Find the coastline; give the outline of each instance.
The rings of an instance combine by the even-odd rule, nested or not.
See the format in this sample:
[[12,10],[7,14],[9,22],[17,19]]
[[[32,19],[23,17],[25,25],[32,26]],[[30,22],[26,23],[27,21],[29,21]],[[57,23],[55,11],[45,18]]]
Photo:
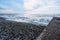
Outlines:
[[[36,39],[40,34],[45,27],[45,26],[36,25],[28,23],[23,22],[19,22],[7,20],[3,19],[5,18],[0,18],[0,39],[2,40],[3,39],[12,40],[10,39],[17,40],[36,40]],[[3,34],[3,35],[2,36],[2,34]]]

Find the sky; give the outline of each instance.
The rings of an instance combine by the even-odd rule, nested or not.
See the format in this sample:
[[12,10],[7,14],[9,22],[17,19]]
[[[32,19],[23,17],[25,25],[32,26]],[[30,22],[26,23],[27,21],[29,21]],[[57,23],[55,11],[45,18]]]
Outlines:
[[0,0],[0,13],[21,13],[23,10],[23,0]]
[[10,14],[13,13],[11,14],[16,13],[23,14],[27,16],[29,16],[33,14],[55,14],[60,13],[60,0],[0,0],[0,13],[6,13]]

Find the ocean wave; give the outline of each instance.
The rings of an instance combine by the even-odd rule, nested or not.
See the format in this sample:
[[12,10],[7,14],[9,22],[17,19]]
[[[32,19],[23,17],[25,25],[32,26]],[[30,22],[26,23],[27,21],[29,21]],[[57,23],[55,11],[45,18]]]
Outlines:
[[4,14],[5,15],[0,15],[0,17],[3,17],[7,19],[5,20],[10,20],[19,22],[23,22],[32,23],[38,25],[46,25],[44,26],[49,25],[47,24],[51,21],[52,17],[47,17],[49,16],[44,17],[46,16],[34,17],[28,17],[16,15],[12,15],[14,14],[10,15]]

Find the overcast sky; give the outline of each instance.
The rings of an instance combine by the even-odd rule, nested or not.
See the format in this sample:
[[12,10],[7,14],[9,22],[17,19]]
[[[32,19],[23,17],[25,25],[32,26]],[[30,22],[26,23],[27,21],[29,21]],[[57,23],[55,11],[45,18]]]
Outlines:
[[24,13],[25,15],[36,14],[51,14],[60,13],[60,0],[0,0],[0,13]]

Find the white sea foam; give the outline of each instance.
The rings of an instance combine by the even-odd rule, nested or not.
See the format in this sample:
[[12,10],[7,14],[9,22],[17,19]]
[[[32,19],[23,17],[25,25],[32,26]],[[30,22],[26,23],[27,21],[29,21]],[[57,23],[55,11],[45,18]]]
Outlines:
[[[41,15],[37,16],[39,15],[35,16],[37,15],[29,17],[25,16],[20,15],[22,16],[18,15],[12,15],[14,14],[10,15],[4,14],[2,15],[0,15],[0,17],[5,17],[7,19],[5,20],[10,20],[20,22],[24,22],[31,23],[39,25],[41,24],[42,25],[46,25],[44,26],[48,25],[48,24],[51,20],[53,17],[53,15]],[[58,15],[55,16],[60,17]]]

